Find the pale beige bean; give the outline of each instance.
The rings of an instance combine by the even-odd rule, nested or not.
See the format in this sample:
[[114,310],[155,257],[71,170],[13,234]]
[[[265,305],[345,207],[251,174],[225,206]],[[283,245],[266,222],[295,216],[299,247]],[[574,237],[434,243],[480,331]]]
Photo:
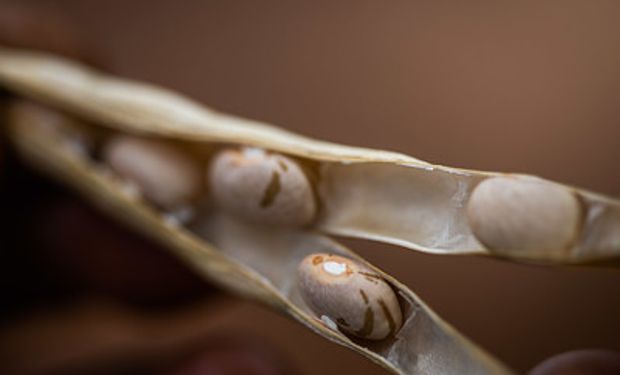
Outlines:
[[172,210],[180,209],[189,204],[201,192],[202,178],[201,168],[192,158],[168,144],[160,141],[130,136],[116,136],[104,145],[103,152],[103,159],[112,170],[121,177],[137,187],[141,194],[148,200],[161,207]]
[[554,258],[566,253],[568,248],[575,242],[580,230],[582,218],[582,210],[580,202],[574,193],[565,187],[535,178],[520,176],[509,176],[485,179],[474,189],[467,206],[467,213],[473,233],[479,241],[492,250],[509,255],[516,255],[537,258]]
[[260,223],[276,225],[301,226],[311,222],[316,212],[316,203],[311,184],[301,167],[292,159],[282,155],[255,148],[241,148],[221,151],[213,158],[208,175],[209,184],[215,201],[220,207],[238,217]]
[[344,332],[364,339],[380,340],[393,335],[399,330],[402,324],[402,312],[397,298],[394,292],[387,282],[374,271],[350,259],[335,255],[318,253],[307,256],[301,263],[298,270],[298,285],[303,299],[321,320],[334,323]]

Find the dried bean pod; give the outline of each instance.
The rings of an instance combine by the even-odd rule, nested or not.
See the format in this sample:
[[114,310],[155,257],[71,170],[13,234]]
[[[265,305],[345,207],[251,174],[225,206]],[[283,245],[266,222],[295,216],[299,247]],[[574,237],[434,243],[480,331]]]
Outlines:
[[[362,258],[317,231],[318,226],[299,228],[279,226],[260,226],[224,213],[215,206],[201,212],[191,225],[170,225],[160,207],[124,194],[114,175],[105,171],[90,153],[75,153],[67,148],[66,134],[55,127],[45,126],[45,117],[27,116],[17,110],[11,118],[7,128],[11,140],[24,158],[58,180],[74,188],[107,213],[159,242],[203,276],[240,295],[258,300],[297,320],[322,336],[361,354],[396,374],[511,374],[510,370],[470,342],[444,322],[409,289],[390,276],[366,263]],[[221,121],[233,121],[200,108],[173,94],[159,91],[147,85],[136,89],[136,84],[116,79],[97,78],[92,72],[73,69],[67,62],[56,62],[50,71],[46,62],[42,74],[25,74],[42,67],[35,61],[21,64],[3,54],[0,48],[0,83],[15,74],[31,83],[21,88],[40,99],[55,97],[54,104],[73,114],[92,119],[84,127],[106,138],[111,133],[150,135],[169,139],[192,150],[209,147],[208,140],[225,142],[216,135],[222,131],[230,136],[247,137],[273,136],[274,146],[281,142],[292,147],[280,151],[302,157],[295,150],[305,152],[314,147],[319,164],[330,158],[344,157],[338,166],[345,167],[346,154],[362,158],[348,166],[394,167],[391,162],[414,159],[387,153],[343,147],[294,137],[271,128],[241,126],[232,122],[223,127]],[[354,341],[340,332],[327,328],[306,306],[295,283],[299,263],[305,256],[316,252],[340,255],[364,265],[389,282],[398,295],[403,315],[401,328],[394,337],[373,344]],[[377,207],[367,207],[368,214],[376,218],[382,217]],[[49,83],[48,78],[58,83],[41,88],[36,81]],[[396,190],[408,190],[409,185],[390,184]],[[421,170],[398,166],[399,173]],[[354,185],[349,185],[349,195],[360,193]],[[389,178],[375,179],[380,183],[390,183]],[[57,90],[70,97],[56,97]],[[168,128],[170,118],[175,119],[174,126]],[[176,131],[189,131],[180,137]],[[328,157],[320,153],[334,151]],[[244,129],[250,133],[238,133]]]
[[226,210],[242,218],[257,222],[275,225],[302,226],[308,224],[316,214],[316,204],[310,182],[299,165],[292,159],[280,154],[271,153],[255,148],[243,148],[220,151],[213,159],[210,168],[208,178],[212,194],[217,204]]
[[561,257],[575,242],[580,231],[583,216],[580,202],[573,192],[562,186],[534,178],[506,176],[490,178],[483,181],[474,189],[467,206],[468,218],[475,236],[490,249],[501,254],[537,258],[548,258]]
[[[0,83],[8,89],[26,96],[38,99],[116,131],[166,138],[207,148],[223,144],[245,145],[292,156],[305,165],[311,165],[319,177],[313,187],[320,205],[320,214],[310,221],[311,227],[319,232],[381,241],[428,253],[451,254],[504,255],[492,244],[485,246],[473,232],[467,212],[467,204],[474,188],[485,178],[505,176],[500,173],[469,170],[431,164],[403,154],[345,146],[311,139],[265,124],[216,112],[172,92],[152,86],[104,75],[74,63],[47,55],[0,48]],[[584,219],[580,235],[567,251],[547,248],[533,255],[531,250],[511,251],[510,256],[529,260],[533,258],[560,263],[583,263],[620,258],[620,245],[617,222],[620,215],[620,200],[565,186],[564,188],[575,192],[583,206]]]
[[381,340],[393,335],[399,330],[402,324],[402,312],[395,294],[389,285],[380,275],[366,267],[350,259],[340,256],[318,253],[309,255],[299,264],[299,286],[302,297],[312,310],[321,318],[325,317],[336,323],[341,330],[357,337],[374,340]]

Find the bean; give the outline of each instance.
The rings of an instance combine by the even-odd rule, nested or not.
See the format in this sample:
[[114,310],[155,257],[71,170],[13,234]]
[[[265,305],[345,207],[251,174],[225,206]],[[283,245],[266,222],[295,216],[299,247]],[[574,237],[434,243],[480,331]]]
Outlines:
[[620,352],[611,350],[601,349],[583,349],[581,350],[575,350],[559,354],[547,359],[528,372],[528,375],[604,375],[620,374]]
[[103,151],[103,158],[112,170],[123,178],[136,186],[146,199],[157,205],[167,209],[178,209],[190,203],[199,193],[201,189],[201,175],[199,166],[188,156],[166,143],[159,141],[130,136],[116,136],[105,145]]
[[400,329],[402,322],[402,314],[398,300],[394,292],[387,282],[376,272],[348,258],[320,253],[308,255],[301,263],[298,270],[298,283],[302,298],[306,303],[322,320],[333,321],[343,332],[362,338],[374,340],[381,340],[393,335]]
[[483,181],[474,189],[467,206],[467,213],[473,233],[487,247],[500,253],[526,255],[541,258],[551,258],[562,255],[575,241],[579,233],[582,219],[582,210],[580,202],[574,193],[565,187],[535,178],[519,176],[492,177]]
[[299,164],[291,158],[278,154],[255,148],[243,148],[222,151],[213,158],[208,175],[208,179],[213,197],[219,206],[234,215],[251,221],[274,225],[302,226],[309,223],[314,218],[316,211],[316,203],[310,182]]

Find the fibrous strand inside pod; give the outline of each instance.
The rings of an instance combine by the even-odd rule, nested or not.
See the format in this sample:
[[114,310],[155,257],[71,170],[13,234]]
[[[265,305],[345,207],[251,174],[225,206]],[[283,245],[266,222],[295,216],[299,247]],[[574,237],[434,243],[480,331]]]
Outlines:
[[580,234],[583,214],[581,204],[575,193],[565,187],[535,178],[506,176],[490,178],[483,181],[475,188],[468,202],[467,211],[470,224],[474,235],[491,250],[509,256],[521,256],[535,258],[551,258],[564,256],[575,243]]
[[374,340],[381,340],[393,335],[400,329],[402,322],[402,312],[395,294],[387,282],[377,273],[350,259],[341,256],[322,253],[315,253],[307,256],[299,265],[299,289],[304,300],[319,317],[326,317],[337,324],[342,331],[357,337]]
[[317,209],[316,201],[311,184],[302,167],[293,159],[283,155],[255,148],[226,149],[217,154],[212,160],[208,175],[209,186],[216,204],[225,210],[241,218],[260,223],[273,225],[302,226],[310,223],[314,217]]

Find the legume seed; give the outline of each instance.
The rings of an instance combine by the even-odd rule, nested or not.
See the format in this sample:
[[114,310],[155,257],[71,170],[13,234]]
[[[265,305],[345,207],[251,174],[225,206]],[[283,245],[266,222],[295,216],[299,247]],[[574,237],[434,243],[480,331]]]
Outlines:
[[298,271],[298,283],[301,296],[311,310],[321,317],[326,317],[337,324],[340,330],[357,337],[374,340],[380,340],[395,334],[400,328],[402,324],[402,313],[397,297],[388,283],[378,274],[374,271],[351,259],[336,255],[330,255],[323,253],[316,253],[307,256],[300,264]]
[[551,258],[563,256],[579,235],[582,218],[582,208],[579,200],[573,192],[563,186],[535,178],[522,176],[491,177],[483,181],[474,189],[467,206],[467,214],[473,234],[490,249],[507,255],[516,254],[539,258]]
[[211,192],[217,204],[227,211],[239,217],[256,222],[275,225],[302,226],[309,223],[314,218],[316,211],[316,203],[311,184],[300,165],[291,158],[278,154],[255,148],[227,149],[217,154],[213,159],[210,166],[208,177]]
[[112,170],[131,184],[136,186],[145,198],[157,205],[170,210],[178,209],[189,204],[201,192],[202,182],[200,168],[192,158],[162,141],[148,139],[131,136],[122,135],[114,137],[103,146],[103,159]]

